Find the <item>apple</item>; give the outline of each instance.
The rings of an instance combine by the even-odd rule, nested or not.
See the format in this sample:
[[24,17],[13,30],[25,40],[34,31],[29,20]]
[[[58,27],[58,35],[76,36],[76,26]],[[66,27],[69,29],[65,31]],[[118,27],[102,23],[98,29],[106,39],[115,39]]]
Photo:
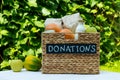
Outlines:
[[14,73],[15,72],[20,72],[23,67],[23,63],[22,60],[11,60],[10,62],[10,66]]
[[94,27],[88,27],[87,29],[86,27],[86,32],[89,33],[93,33],[97,32],[96,28]]

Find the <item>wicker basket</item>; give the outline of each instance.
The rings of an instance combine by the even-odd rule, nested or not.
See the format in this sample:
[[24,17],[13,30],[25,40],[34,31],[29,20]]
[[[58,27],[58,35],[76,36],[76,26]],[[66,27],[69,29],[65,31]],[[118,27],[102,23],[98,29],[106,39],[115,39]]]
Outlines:
[[[43,50],[42,59],[43,57],[42,62],[42,72],[45,73],[72,73],[89,74],[98,74],[99,72],[99,58],[100,54],[99,51],[100,47],[100,43],[99,38],[100,40],[100,34],[98,33],[79,33],[78,36],[78,40],[66,39],[65,38],[63,33],[42,33],[42,52]],[[76,53],[71,53],[65,54],[67,53],[61,53],[55,54],[53,53],[47,54],[46,45],[49,44],[96,44],[96,53],[94,54],[85,53],[85,54],[80,53],[79,55],[79,53],[75,54]]]

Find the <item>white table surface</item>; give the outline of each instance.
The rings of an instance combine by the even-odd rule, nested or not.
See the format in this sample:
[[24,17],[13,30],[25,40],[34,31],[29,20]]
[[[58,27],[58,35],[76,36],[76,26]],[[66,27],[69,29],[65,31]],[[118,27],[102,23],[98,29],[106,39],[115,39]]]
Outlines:
[[42,74],[41,71],[35,72],[30,71],[26,71],[24,68],[21,72],[13,72],[12,70],[6,71],[0,71],[0,80],[120,80],[120,73],[111,72],[101,71],[100,70],[100,74],[90,75],[91,74],[84,75],[86,74]]

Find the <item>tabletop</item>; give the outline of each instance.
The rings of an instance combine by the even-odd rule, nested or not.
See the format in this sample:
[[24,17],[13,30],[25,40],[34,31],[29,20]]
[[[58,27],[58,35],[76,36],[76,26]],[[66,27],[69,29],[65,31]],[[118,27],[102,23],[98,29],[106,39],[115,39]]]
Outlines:
[[40,72],[42,71],[35,72],[31,71],[27,71],[24,69],[23,68],[21,72],[13,72],[12,70],[4,71],[0,71],[0,80],[120,80],[120,73],[111,72],[101,71],[100,70],[100,74],[44,74]]

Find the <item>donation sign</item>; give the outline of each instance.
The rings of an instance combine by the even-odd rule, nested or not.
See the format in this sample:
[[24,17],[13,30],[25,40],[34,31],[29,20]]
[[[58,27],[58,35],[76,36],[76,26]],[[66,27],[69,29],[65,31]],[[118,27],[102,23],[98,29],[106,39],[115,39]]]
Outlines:
[[46,53],[49,54],[60,54],[67,53],[80,54],[95,54],[96,52],[96,46],[97,48],[96,44],[83,44],[77,43],[75,44],[46,44]]

